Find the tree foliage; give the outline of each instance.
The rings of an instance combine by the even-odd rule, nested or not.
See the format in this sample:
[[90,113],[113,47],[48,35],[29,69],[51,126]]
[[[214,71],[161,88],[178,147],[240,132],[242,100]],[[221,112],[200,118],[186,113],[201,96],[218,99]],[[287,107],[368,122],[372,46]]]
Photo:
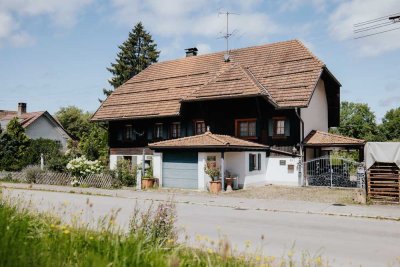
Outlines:
[[369,141],[377,141],[379,138],[378,128],[376,123],[376,119],[375,115],[367,104],[347,102],[346,101],[341,103],[340,120],[340,125],[337,130],[340,134]]
[[[109,81],[110,84],[114,89],[118,87],[153,63],[157,62],[160,53],[157,49],[157,46],[153,40],[151,35],[144,29],[143,25],[140,21],[134,27],[129,34],[128,39],[123,44],[119,46],[120,50],[117,55],[116,62],[111,64],[111,67],[107,68],[108,71],[112,73],[113,77]],[[107,96],[111,94],[113,90],[103,89],[104,94]]]
[[384,140],[391,141],[400,141],[400,107],[397,108],[393,109],[392,109],[386,112],[386,113],[383,119],[382,118],[382,123],[379,127],[380,132]]
[[58,121],[59,121],[66,131],[79,140],[81,139],[84,134],[90,131],[91,127],[90,120],[91,114],[88,112],[84,112],[76,106],[70,106],[66,107],[62,107],[59,111],[57,111],[55,115]]
[[62,107],[55,115],[65,129],[78,139],[76,140],[71,140],[68,144],[68,157],[73,158],[84,155],[90,160],[99,160],[104,164],[106,164],[108,160],[108,132],[104,127],[105,125],[90,122],[91,113],[82,111],[82,110],[74,106],[67,107]]
[[24,166],[25,158],[27,154],[27,150],[30,144],[30,139],[25,135],[25,130],[19,122],[17,118],[13,118],[8,124],[5,133],[0,134],[0,169],[11,171],[15,171],[19,170]]

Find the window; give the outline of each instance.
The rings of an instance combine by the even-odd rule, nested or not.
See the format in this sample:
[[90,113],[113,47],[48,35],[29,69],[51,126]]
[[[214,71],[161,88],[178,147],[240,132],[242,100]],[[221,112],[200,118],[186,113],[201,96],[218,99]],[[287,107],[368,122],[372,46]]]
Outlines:
[[170,129],[170,137],[173,138],[179,138],[180,136],[181,127],[180,126],[180,122],[175,122],[171,124]]
[[163,124],[161,123],[156,123],[154,129],[154,138],[157,139],[161,139],[163,136]]
[[204,121],[195,121],[195,134],[197,135],[202,134],[206,132],[206,126]]
[[249,156],[249,171],[260,170],[261,170],[261,153],[253,154],[255,153],[250,153]]
[[272,136],[274,138],[284,138],[289,135],[289,124],[285,117],[274,117],[271,122],[270,129],[271,133],[270,136]]
[[132,125],[128,124],[126,124],[124,129],[123,136],[123,140],[133,140],[134,138],[134,133]]
[[250,139],[255,139],[256,137],[256,119],[239,119],[241,120],[236,120],[236,136],[241,138]]

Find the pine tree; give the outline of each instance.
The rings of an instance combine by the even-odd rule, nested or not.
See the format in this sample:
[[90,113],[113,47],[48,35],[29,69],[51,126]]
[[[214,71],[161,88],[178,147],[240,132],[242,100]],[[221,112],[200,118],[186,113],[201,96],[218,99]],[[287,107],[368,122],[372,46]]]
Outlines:
[[[117,55],[116,62],[111,64],[111,68],[107,68],[113,75],[112,79],[109,80],[110,85],[115,89],[120,86],[134,76],[153,63],[157,62],[160,51],[157,51],[157,46],[153,40],[151,35],[144,29],[143,24],[139,21],[131,31],[127,40],[123,44],[119,46],[120,51]],[[107,96],[111,94],[113,90],[103,89],[104,94]]]

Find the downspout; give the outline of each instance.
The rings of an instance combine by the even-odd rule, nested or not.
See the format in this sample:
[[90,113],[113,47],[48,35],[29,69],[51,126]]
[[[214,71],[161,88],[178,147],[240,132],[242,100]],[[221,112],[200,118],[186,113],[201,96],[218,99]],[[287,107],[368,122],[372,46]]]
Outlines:
[[303,150],[304,132],[304,122],[301,117],[300,112],[300,108],[296,108],[295,111],[296,114],[299,119],[301,127],[300,136],[300,153],[299,172],[299,177],[303,187],[304,186],[306,185],[304,178],[303,167],[304,167],[303,160],[304,162]]

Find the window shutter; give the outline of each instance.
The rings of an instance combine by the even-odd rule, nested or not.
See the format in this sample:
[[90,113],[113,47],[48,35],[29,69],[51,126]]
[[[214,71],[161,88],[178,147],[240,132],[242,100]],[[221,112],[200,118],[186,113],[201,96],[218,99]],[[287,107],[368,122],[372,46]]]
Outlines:
[[191,136],[195,134],[192,133],[194,132],[193,128],[194,126],[192,122],[187,122],[187,136]]
[[273,121],[274,120],[270,119],[268,121],[268,136],[272,137],[273,135]]
[[258,153],[258,170],[261,170],[261,153]]
[[287,119],[285,121],[285,135],[286,137],[290,136],[290,121],[291,120]]
[[153,136],[152,137],[153,133],[153,127],[149,126],[147,130],[147,138],[148,140],[152,140]]
[[168,124],[165,123],[161,126],[163,127],[162,131],[162,135],[163,139],[168,139]]
[[180,130],[180,137],[185,137],[186,135],[186,125],[185,123],[181,123],[180,126],[181,127]]
[[253,154],[249,154],[249,171],[253,171],[254,169],[254,159]]

